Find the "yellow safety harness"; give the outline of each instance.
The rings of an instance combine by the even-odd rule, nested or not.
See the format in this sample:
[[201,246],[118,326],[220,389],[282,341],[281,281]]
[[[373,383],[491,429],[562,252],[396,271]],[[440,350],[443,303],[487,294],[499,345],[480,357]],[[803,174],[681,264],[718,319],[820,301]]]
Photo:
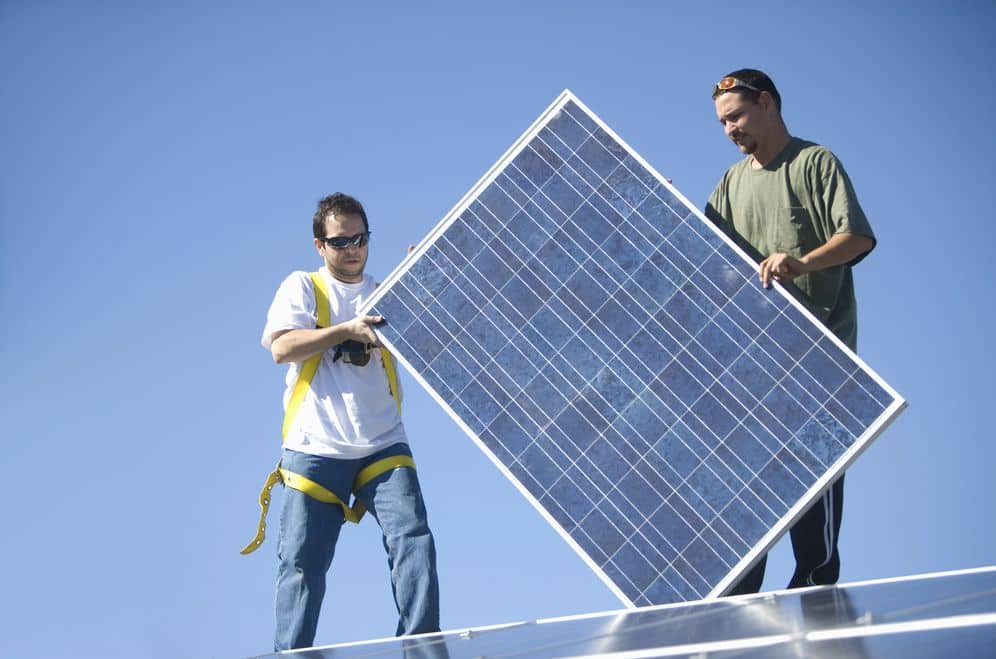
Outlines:
[[[366,511],[365,506],[354,497],[353,505],[348,505],[327,488],[304,476],[282,468],[279,461],[277,466],[267,477],[259,496],[261,511],[256,536],[240,553],[246,555],[256,550],[264,542],[271,489],[280,481],[286,486],[299,491],[319,501],[340,506],[347,521],[358,523]],[[321,353],[306,360],[301,367],[286,409],[282,427],[282,438],[285,440],[322,359]],[[379,475],[398,468],[416,468],[413,459],[406,455],[396,455],[379,460],[363,468],[356,476],[351,490],[354,494],[366,484]],[[318,328],[329,327],[331,323],[328,291],[319,272],[309,273],[314,286]],[[380,351],[390,390],[400,414],[401,402],[397,371],[392,355],[382,347]]]

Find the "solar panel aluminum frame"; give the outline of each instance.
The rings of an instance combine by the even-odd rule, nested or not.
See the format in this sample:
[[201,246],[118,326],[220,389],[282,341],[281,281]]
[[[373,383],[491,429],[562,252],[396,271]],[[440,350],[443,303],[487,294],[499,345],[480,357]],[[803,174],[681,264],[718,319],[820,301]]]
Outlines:
[[[410,269],[447,229],[477,198],[564,107],[572,102],[613,139],[690,211],[686,218],[693,214],[753,268],[757,263],[742,249],[709,220],[663,176],[647,162],[569,90],[564,90],[382,283],[377,292],[364,306],[360,313],[368,313],[391,288]],[[761,538],[708,594],[706,599],[721,596],[766,553],[808,508],[896,417],[906,406],[906,401],[866,364],[810,313],[795,297],[779,284],[775,283],[776,292],[812,322],[824,336],[850,357],[891,397],[892,401],[879,416],[805,493]],[[380,333],[381,340],[417,381],[471,439],[618,598],[627,607],[638,607],[571,536],[461,418],[387,337]]]

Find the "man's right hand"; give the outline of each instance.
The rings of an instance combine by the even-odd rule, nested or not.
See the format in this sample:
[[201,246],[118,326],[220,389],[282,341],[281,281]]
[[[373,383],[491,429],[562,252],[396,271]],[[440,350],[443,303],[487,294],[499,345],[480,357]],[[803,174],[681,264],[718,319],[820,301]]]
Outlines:
[[376,334],[372,327],[383,322],[382,316],[359,316],[342,324],[342,329],[348,339],[376,346],[381,346]]
[[808,266],[805,261],[797,259],[786,253],[774,253],[759,264],[759,278],[764,288],[769,288],[772,280],[780,282],[786,282],[809,272]]

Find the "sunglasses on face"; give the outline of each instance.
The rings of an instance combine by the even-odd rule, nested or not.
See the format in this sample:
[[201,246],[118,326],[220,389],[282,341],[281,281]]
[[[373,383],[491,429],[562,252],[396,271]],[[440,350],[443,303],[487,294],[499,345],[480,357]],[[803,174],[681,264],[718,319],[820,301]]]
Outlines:
[[744,88],[758,92],[763,91],[753,85],[743,81],[735,77],[729,76],[723,78],[715,85],[714,92],[714,96],[724,92],[729,91],[735,88]]
[[350,246],[359,248],[366,245],[372,232],[368,231],[351,236],[340,236],[319,238],[325,245],[337,250],[343,250]]

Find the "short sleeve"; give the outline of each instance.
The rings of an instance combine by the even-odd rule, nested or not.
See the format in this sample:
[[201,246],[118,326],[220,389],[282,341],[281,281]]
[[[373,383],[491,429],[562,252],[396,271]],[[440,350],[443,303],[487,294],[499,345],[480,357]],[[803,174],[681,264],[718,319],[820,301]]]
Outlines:
[[314,329],[317,323],[313,287],[309,275],[302,271],[297,271],[288,276],[280,285],[269,308],[261,340],[263,347],[269,350],[271,347],[273,334],[280,331],[296,329]]
[[[840,161],[832,154],[827,152],[828,159],[823,174],[823,202],[825,210],[825,216],[833,225],[825,228],[828,236],[843,233],[853,234],[867,237],[877,242],[869,222],[858,200],[850,179]],[[872,248],[860,255],[847,265],[854,266],[872,251],[875,245]]]
[[724,189],[725,175],[723,180],[719,182],[713,191],[710,195],[706,205],[704,215],[718,227],[729,233],[728,227],[729,223],[726,214],[725,193]]

